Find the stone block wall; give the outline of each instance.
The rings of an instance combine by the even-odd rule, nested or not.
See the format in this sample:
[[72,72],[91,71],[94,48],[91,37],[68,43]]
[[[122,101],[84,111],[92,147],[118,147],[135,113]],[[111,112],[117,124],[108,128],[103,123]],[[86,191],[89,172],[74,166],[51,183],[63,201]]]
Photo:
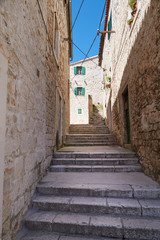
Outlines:
[[[130,9],[127,1],[111,1],[110,10],[112,10],[112,29],[116,31],[116,33],[111,35],[110,41],[106,36],[104,48],[102,65],[108,69],[108,74],[111,74],[112,78],[110,96],[106,98],[107,110],[107,119],[109,124],[112,119],[112,131],[116,134],[120,144],[123,145],[127,143],[126,138],[126,127],[124,113],[125,107],[124,100],[124,96],[128,88],[129,119],[130,121],[130,143],[133,150],[137,153],[145,173],[160,182],[160,160],[159,156],[160,136],[160,125],[159,83],[160,69],[159,65],[160,59],[160,53],[159,49],[160,39],[160,26],[159,22],[160,2],[157,0],[138,0],[138,9],[131,28],[127,25],[127,21],[130,17]],[[109,52],[109,57],[105,54]]]
[[[89,58],[84,61],[85,62],[81,61],[73,63],[70,66],[70,119],[70,123],[73,124],[89,124],[89,94],[92,98],[92,103],[97,106],[101,106],[102,110],[104,105],[104,85],[101,76],[102,69],[98,66],[98,56],[94,56],[96,57]],[[81,66],[82,62],[83,62],[83,67],[85,67],[85,75],[75,75],[74,72],[74,67]],[[76,96],[75,93],[75,88],[78,88],[76,87],[81,87],[85,88],[85,95],[83,96]],[[78,109],[82,109],[82,114],[78,114]],[[103,111],[101,112],[102,118],[104,117],[104,113]]]
[[[63,102],[65,102],[65,108],[62,113],[62,122],[63,128],[68,129],[69,121],[69,102],[68,98],[69,92],[68,86],[69,74],[69,43],[63,39],[68,37],[67,8],[63,0],[53,0],[51,1],[39,0],[40,8],[37,0],[15,1],[0,1],[0,52],[8,59],[7,88],[7,105],[6,118],[5,141],[4,186],[3,203],[3,240],[7,240],[14,239],[20,226],[21,221],[29,206],[32,197],[34,193],[37,182],[41,179],[50,163],[53,152],[56,148],[56,135],[58,131],[58,123],[59,108],[56,101],[57,97],[56,94],[61,94]],[[54,50],[54,16],[55,12],[59,31],[59,61],[56,60]]]

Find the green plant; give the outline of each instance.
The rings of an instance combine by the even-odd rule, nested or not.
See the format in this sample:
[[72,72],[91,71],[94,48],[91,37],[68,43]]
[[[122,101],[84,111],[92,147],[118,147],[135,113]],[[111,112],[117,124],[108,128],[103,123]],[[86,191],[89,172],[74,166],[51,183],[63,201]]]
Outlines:
[[138,1],[136,0],[129,0],[129,5],[132,10],[134,10],[134,4]]
[[132,21],[133,23],[133,17],[127,21],[127,22],[129,26]]
[[109,76],[110,77],[106,77],[106,80],[110,82],[111,82],[111,77]]

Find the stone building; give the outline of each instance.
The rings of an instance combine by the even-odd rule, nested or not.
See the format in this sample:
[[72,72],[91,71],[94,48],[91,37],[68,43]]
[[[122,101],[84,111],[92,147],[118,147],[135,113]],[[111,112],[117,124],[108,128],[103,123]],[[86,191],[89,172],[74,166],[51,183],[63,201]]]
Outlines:
[[72,58],[71,9],[71,0],[27,0],[25,1],[17,0],[11,1],[0,1],[0,94],[1,98],[0,109],[0,239],[2,239],[2,227],[3,229],[3,240],[15,239],[15,236],[18,230],[22,219],[27,210],[34,192],[36,184],[44,174],[51,160],[53,152],[62,143],[69,125],[69,58]]
[[103,82],[101,78],[102,73],[102,69],[98,65],[98,56],[95,56],[90,58],[76,62],[75,62],[70,65],[70,123],[73,124],[86,124],[93,123],[94,117],[94,111],[97,111],[100,116],[100,118],[104,119],[104,112],[103,108],[104,102],[104,86]]
[[[116,134],[120,144],[133,149],[137,154],[143,167],[145,173],[160,181],[160,133],[160,104],[159,100],[160,62],[160,26],[159,22],[160,0],[137,0],[137,10],[135,5],[132,11],[127,0],[107,0],[105,25],[104,30],[115,31],[115,33],[104,33],[101,37],[99,56],[99,65],[108,70],[103,73],[105,79],[111,78],[111,88],[106,90],[106,100],[107,122],[111,131]],[[127,23],[133,21],[131,27]],[[133,20],[131,13],[134,17]]]

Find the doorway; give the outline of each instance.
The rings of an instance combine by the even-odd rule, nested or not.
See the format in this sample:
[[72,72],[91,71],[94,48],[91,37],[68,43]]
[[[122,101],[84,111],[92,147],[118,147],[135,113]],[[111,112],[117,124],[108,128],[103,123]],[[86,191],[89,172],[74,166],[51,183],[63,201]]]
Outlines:
[[63,144],[62,143],[62,100],[60,94],[59,96],[59,125],[58,123],[59,127],[59,136],[58,137],[59,141],[59,145]]
[[128,85],[127,88],[125,90],[122,95],[123,107],[123,129],[124,135],[123,133],[124,144],[130,144],[130,123],[129,108],[129,102],[128,89]]
[[0,238],[1,240],[2,230],[2,218],[3,200],[3,190],[4,172],[4,165],[5,147],[5,138],[6,120],[6,113],[7,95],[7,77],[8,65],[8,61],[3,55],[0,50],[0,97],[1,101],[0,108]]

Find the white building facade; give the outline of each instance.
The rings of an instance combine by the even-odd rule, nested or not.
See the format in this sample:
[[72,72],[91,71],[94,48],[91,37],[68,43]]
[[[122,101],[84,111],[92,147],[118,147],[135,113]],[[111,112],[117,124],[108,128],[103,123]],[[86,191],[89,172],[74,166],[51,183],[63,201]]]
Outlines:
[[102,77],[102,68],[98,66],[98,56],[94,56],[94,57],[89,58],[84,61],[79,61],[71,64],[70,67],[70,124],[88,124],[90,123],[89,119],[89,115],[92,110],[93,106],[94,104],[95,108],[100,109],[99,113],[103,119],[104,117],[104,85]]

